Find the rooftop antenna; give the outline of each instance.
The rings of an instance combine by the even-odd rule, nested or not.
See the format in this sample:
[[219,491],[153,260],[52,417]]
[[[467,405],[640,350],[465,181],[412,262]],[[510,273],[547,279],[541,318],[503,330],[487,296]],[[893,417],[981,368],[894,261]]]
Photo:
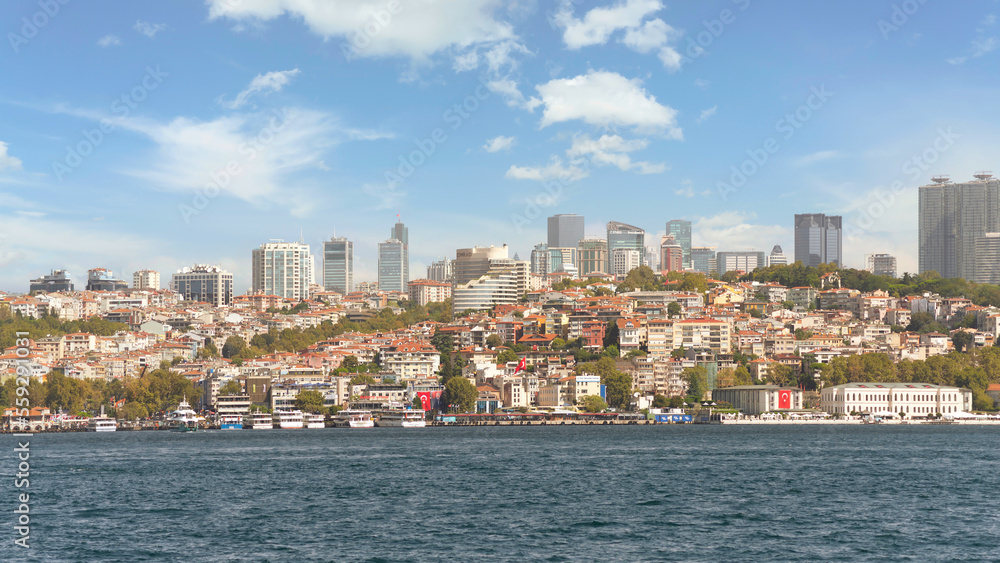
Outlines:
[[991,179],[993,175],[991,171],[980,171],[976,173],[975,172],[974,176],[977,180],[984,181]]
[[937,184],[945,184],[950,183],[950,175],[937,175],[931,177],[931,180]]

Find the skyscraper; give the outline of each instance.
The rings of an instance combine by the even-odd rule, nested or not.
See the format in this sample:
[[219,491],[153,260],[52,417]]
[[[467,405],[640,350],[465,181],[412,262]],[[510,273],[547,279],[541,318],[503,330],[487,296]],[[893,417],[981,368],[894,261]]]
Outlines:
[[329,241],[325,241],[323,245],[323,286],[326,291],[335,291],[344,295],[353,291],[353,242],[344,237],[332,237]]
[[427,278],[430,280],[440,282],[450,282],[452,278],[452,261],[446,257],[441,260],[432,262],[427,268]]
[[985,284],[996,284],[1000,283],[1000,233],[994,232],[989,232],[975,238],[975,251],[976,255],[975,264],[975,274],[972,281]]
[[550,248],[577,248],[580,240],[584,238],[584,216],[573,214],[558,214],[548,218],[548,235],[547,246]]
[[692,270],[708,275],[715,273],[717,268],[716,263],[716,256],[715,247],[694,247],[692,250]]
[[378,286],[381,291],[391,291],[406,292],[408,280],[408,265],[405,245],[402,241],[393,238],[379,244],[378,263]]
[[[643,229],[627,224],[612,221],[607,224],[607,239],[609,258],[610,261],[615,250],[622,249],[637,250],[639,258],[639,265],[642,265],[645,249],[644,240],[645,232]],[[608,267],[607,271],[613,273],[612,263],[609,261]]]
[[921,186],[919,191],[919,272],[936,271],[944,278],[964,278],[970,280],[976,278],[976,239],[988,232],[1000,232],[1000,180],[992,178],[990,173],[975,174],[975,181],[953,184],[944,176],[933,178],[934,184]]
[[827,216],[823,214],[795,214],[794,219],[795,261],[801,261],[804,265],[815,267],[826,262],[842,266],[842,216]]
[[409,250],[408,229],[399,219],[397,214],[397,222],[391,230],[390,239],[399,240],[402,244],[403,286],[405,288],[400,291],[406,291],[405,287],[409,280]]
[[609,273],[607,268],[609,260],[607,248],[607,240],[598,238],[593,238],[589,239],[582,239],[578,245],[578,274],[582,279],[592,274]]
[[683,248],[677,242],[673,236],[668,234],[661,238],[660,253],[660,264],[659,269],[662,271],[680,271],[684,269],[683,264]]
[[[692,244],[692,222],[684,220],[672,220],[667,222],[666,227],[666,234],[674,237],[676,243],[680,245],[683,253],[683,260],[682,265],[684,269],[688,269],[692,268],[691,256]],[[668,270],[661,263],[660,270]]]
[[280,241],[274,241],[263,244],[252,252],[252,287],[253,291],[295,300],[307,299],[309,295],[309,287],[314,281],[313,263],[309,245],[302,243],[291,243]]

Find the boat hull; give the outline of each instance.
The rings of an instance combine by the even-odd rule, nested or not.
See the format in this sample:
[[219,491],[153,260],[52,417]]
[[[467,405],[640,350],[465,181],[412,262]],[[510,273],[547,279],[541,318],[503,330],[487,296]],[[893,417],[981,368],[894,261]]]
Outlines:
[[376,424],[380,427],[414,428],[421,428],[426,427],[426,421],[396,420],[381,420]]
[[241,423],[224,423],[220,425],[220,429],[241,429],[243,428],[243,424]]

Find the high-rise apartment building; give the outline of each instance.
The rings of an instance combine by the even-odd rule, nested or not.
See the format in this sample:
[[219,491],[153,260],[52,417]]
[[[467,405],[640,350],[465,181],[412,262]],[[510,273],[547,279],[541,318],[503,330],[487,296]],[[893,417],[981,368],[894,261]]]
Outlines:
[[[692,268],[691,254],[692,248],[692,225],[691,221],[681,220],[671,220],[666,223],[666,234],[674,237],[675,242],[680,245],[683,253],[683,269],[688,269]],[[661,261],[660,270],[668,270],[664,266]]]
[[133,288],[138,289],[149,289],[156,290],[160,289],[160,273],[157,271],[147,269],[134,272],[133,275]]
[[871,272],[875,275],[883,276],[896,277],[897,269],[897,262],[896,257],[888,254],[870,254],[866,256],[867,270]]
[[784,254],[780,245],[775,245],[768,257],[767,262],[767,266],[788,265],[788,257]]
[[963,278],[971,280],[977,277],[976,252],[976,240],[987,233],[1000,232],[1000,179],[995,179],[988,173],[975,174],[975,180],[963,183],[950,183],[947,177],[942,176],[933,178],[934,184],[919,187],[919,272],[935,271],[945,278]]
[[353,242],[344,237],[333,237],[323,243],[323,286],[326,291],[335,291],[343,295],[354,291],[353,272]]
[[450,282],[453,276],[452,265],[452,261],[446,257],[441,260],[432,262],[427,268],[427,278],[430,280],[440,282]]
[[[529,291],[530,279],[530,262],[506,258],[507,250],[506,245],[500,248],[492,247],[477,247],[470,249],[459,249],[457,253],[455,279],[453,283],[452,298],[453,311],[457,313],[469,309],[481,310],[504,304],[512,304]],[[486,270],[481,274],[459,284],[459,269],[463,270],[460,277],[465,278],[475,269],[481,268],[485,264]]]
[[39,278],[30,280],[29,285],[29,294],[67,291],[73,291],[74,289],[70,273],[66,270],[52,270],[50,274]]
[[668,234],[662,237],[661,241],[660,250],[659,267],[660,271],[680,271],[684,270],[683,261],[684,255],[682,246],[677,242],[673,236]]
[[1000,284],[1000,232],[989,232],[975,238],[975,267],[973,279],[974,283],[991,284]]
[[692,270],[708,275],[715,274],[717,270],[716,261],[716,251],[715,247],[692,247]]
[[574,268],[577,261],[578,248],[553,248],[543,244],[538,244],[533,249],[531,255],[531,273],[544,276],[556,272],[563,272],[568,271],[567,268]]
[[456,286],[465,284],[486,274],[490,267],[490,260],[507,259],[509,255],[507,244],[500,247],[475,247],[456,250],[456,258],[452,264],[453,283]]
[[391,291],[406,292],[409,279],[407,254],[405,244],[400,240],[393,238],[379,244],[378,253],[378,286],[381,291]]
[[609,259],[606,240],[597,238],[581,239],[578,245],[577,261],[578,259],[578,277],[585,278],[592,274],[605,274],[609,273],[608,268]]
[[761,251],[721,251],[716,254],[717,272],[720,275],[732,271],[742,271],[748,273],[765,266],[765,253]]
[[824,214],[795,214],[794,221],[795,261],[801,261],[804,265],[814,267],[826,263],[836,264],[842,267],[842,216],[828,216]]
[[233,296],[233,275],[217,266],[205,265],[196,265],[190,268],[185,267],[173,274],[171,281],[171,290],[180,293],[186,301],[204,302],[217,307],[228,306],[232,304]]
[[[639,257],[640,264],[641,266],[645,250],[644,240],[645,232],[643,229],[630,225],[618,222],[609,222],[606,227],[609,259],[613,259],[614,250],[623,249],[637,250]],[[608,266],[608,271],[614,274],[611,262]]]
[[626,248],[617,248],[611,252],[611,272],[617,279],[623,279],[632,270],[642,265],[642,252],[638,250]]
[[86,287],[86,291],[117,291],[128,288],[128,284],[124,281],[116,278],[111,270],[103,268],[94,268],[88,271],[88,279]]
[[281,241],[274,241],[263,244],[252,252],[252,291],[294,300],[308,299],[309,294],[309,286],[314,282],[313,261],[309,245],[302,243],[292,243]]
[[584,238],[584,216],[573,214],[558,214],[548,218],[548,233],[547,246],[550,248],[577,248],[580,240]]

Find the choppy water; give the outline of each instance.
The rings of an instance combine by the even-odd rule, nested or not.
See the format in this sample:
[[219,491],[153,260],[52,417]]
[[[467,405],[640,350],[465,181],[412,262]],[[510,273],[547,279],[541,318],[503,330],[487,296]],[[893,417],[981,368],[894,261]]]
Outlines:
[[0,560],[85,561],[809,561],[825,560],[1000,561],[1000,429],[989,427],[702,426],[588,427],[504,427],[290,431],[130,432],[36,436],[31,442],[31,550],[13,547],[14,453],[0,455],[5,528]]

